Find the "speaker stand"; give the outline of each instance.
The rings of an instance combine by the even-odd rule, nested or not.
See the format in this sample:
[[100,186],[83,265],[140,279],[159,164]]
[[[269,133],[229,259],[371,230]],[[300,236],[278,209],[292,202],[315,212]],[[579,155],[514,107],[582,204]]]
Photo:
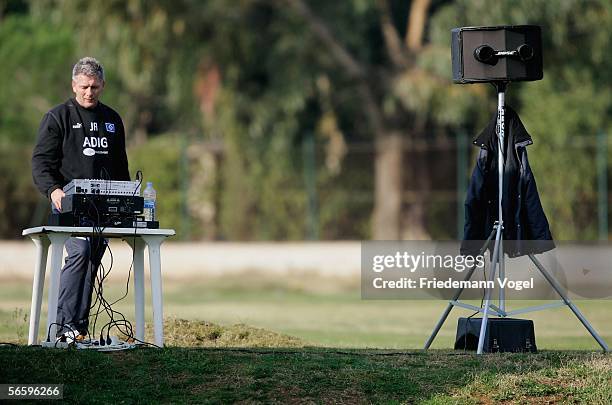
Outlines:
[[[477,349],[477,354],[482,354],[489,316],[507,317],[513,315],[559,307],[564,305],[568,306],[583,325],[602,348],[604,352],[608,352],[609,348],[605,342],[566,294],[558,283],[546,270],[533,254],[528,254],[530,259],[546,280],[563,300],[559,302],[525,308],[507,312],[505,302],[505,289],[500,287],[498,305],[492,304],[492,289],[487,287],[485,291],[484,304],[480,307],[463,303],[458,300],[464,288],[457,289],[453,297],[448,303],[447,307],[425,344],[424,349],[428,350],[454,306],[477,311],[482,313],[482,318],[479,339]],[[487,240],[478,254],[483,255],[495,233],[495,240],[493,252],[491,259],[491,269],[489,281],[494,282],[497,270],[501,279],[505,278],[503,240],[503,221],[502,210],[504,155],[505,127],[505,92],[507,88],[508,82],[500,81],[494,83],[498,96],[497,120],[498,150],[498,220]],[[472,276],[476,267],[474,265],[467,274],[465,280],[469,280]]]

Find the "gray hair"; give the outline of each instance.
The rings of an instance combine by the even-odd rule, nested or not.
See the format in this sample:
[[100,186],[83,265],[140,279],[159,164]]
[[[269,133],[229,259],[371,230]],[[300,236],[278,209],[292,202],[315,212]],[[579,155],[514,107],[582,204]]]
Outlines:
[[92,77],[97,76],[100,80],[104,81],[105,77],[103,67],[99,61],[92,57],[84,57],[77,62],[74,66],[72,72],[72,80],[76,80],[76,76],[83,74],[87,76]]

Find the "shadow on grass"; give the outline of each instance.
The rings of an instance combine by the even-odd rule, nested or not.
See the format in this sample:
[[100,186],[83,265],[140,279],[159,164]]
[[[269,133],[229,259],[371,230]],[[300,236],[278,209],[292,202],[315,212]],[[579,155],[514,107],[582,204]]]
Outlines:
[[64,398],[71,401],[97,403],[211,403],[245,401],[251,402],[398,403],[447,403],[538,402],[545,403],[567,401],[606,403],[611,397],[612,359],[609,355],[584,352],[542,352],[538,354],[501,354],[478,356],[471,353],[440,351],[349,350],[311,347],[298,339],[243,325],[224,327],[204,322],[172,320],[165,324],[168,341],[178,345],[159,349],[142,348],[121,352],[101,353],[88,351],[43,349],[32,347],[0,347],[0,383],[60,383],[65,385]]

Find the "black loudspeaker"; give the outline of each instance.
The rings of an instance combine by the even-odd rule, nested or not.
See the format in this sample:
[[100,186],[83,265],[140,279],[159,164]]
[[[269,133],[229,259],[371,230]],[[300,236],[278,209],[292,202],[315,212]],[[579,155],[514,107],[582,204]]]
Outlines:
[[[537,352],[533,321],[529,320],[508,318],[488,318],[483,351],[488,353],[497,352]],[[454,350],[477,350],[482,318],[459,318],[458,322],[456,338]]]
[[543,76],[541,30],[539,26],[531,25],[471,27],[456,28],[451,30],[451,48],[453,79],[455,83],[464,83],[524,81],[530,81],[541,80]]

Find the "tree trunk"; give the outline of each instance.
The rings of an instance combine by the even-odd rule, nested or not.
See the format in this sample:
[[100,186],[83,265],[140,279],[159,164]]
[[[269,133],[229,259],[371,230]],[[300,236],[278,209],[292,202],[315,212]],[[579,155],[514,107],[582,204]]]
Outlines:
[[405,178],[410,180],[409,184],[404,183],[404,195],[402,211],[401,226],[401,238],[407,240],[429,240],[430,236],[426,228],[427,216],[427,202],[430,201],[431,179],[427,163],[428,155],[427,150],[423,151],[419,150],[411,150],[409,154],[409,158],[402,168],[405,174]]
[[423,40],[423,36],[425,32],[425,26],[427,22],[427,16],[431,0],[413,0],[408,18],[407,30],[405,39],[406,47],[413,52],[421,49]]
[[400,133],[392,133],[377,137],[376,145],[375,168],[375,197],[373,219],[373,239],[378,240],[398,240],[401,235],[402,180],[402,149],[403,139]]
[[372,229],[374,240],[429,240],[430,236],[426,228],[427,212],[427,204],[431,187],[430,175],[427,163],[428,154],[418,150],[406,151],[407,138],[399,132],[390,132],[377,138],[375,164],[375,197]]
[[[417,200],[405,208],[402,218],[403,192],[402,176],[403,166],[403,139],[399,132],[384,129],[384,113],[379,107],[380,101],[386,97],[377,93],[377,89],[370,84],[379,80],[368,77],[368,73],[377,70],[361,61],[343,44],[326,23],[313,12],[305,0],[285,0],[293,10],[308,23],[312,31],[328,49],[330,54],[344,70],[347,77],[358,83],[359,94],[376,143],[374,211],[372,221],[372,237],[377,240],[397,240],[402,237],[419,238],[428,238],[425,228],[426,208],[425,204],[426,198],[416,190]],[[413,0],[410,9],[406,33],[403,44],[391,17],[389,2],[380,0],[379,9],[381,16],[381,29],[386,49],[393,68],[393,72],[404,74],[405,70],[415,66],[418,54],[422,51],[423,41],[431,0]],[[410,180],[417,179],[417,171],[412,171]],[[412,164],[418,171],[427,170]],[[407,232],[401,232],[404,227]]]

